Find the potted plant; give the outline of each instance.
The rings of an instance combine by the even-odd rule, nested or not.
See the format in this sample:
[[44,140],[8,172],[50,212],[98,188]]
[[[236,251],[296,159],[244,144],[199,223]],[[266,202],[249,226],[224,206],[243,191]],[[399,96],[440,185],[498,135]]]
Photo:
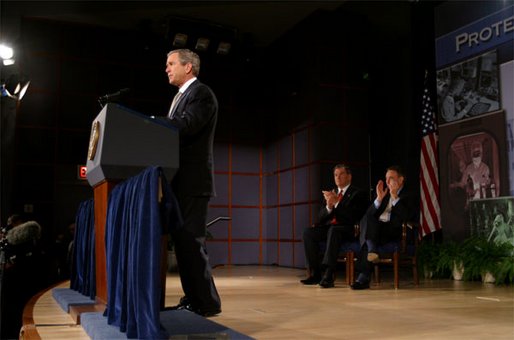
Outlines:
[[505,252],[505,256],[501,257],[497,264],[493,274],[496,279],[496,284],[509,283],[514,283],[514,245],[510,243],[502,243],[501,246]]
[[457,260],[453,262],[452,274],[452,278],[457,281],[459,281],[463,280],[464,276],[464,265],[463,260]]
[[431,278],[437,271],[437,259],[439,255],[440,245],[436,243],[429,241],[425,240],[424,242],[421,242],[417,249],[416,257],[417,259],[418,269],[421,275],[426,278]]
[[[512,255],[512,245],[505,243],[497,244],[488,240],[484,237],[473,237],[463,242],[464,268],[465,266],[464,277],[465,279],[472,280],[480,278],[485,282],[495,282],[490,276],[501,275],[502,278],[513,274],[509,274],[509,267],[505,263],[505,267],[502,267],[502,263]],[[505,268],[508,270],[499,271],[499,268]]]
[[437,261],[436,259],[436,270],[437,276],[442,277],[447,277],[451,276],[455,280],[462,280],[464,271],[464,256],[461,245],[453,241],[449,241],[440,245]]

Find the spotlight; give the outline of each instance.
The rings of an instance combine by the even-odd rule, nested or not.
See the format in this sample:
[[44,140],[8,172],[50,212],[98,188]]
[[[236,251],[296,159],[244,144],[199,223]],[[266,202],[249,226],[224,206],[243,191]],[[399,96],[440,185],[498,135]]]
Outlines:
[[[22,101],[20,100],[23,98],[27,91],[30,84],[30,79],[21,89],[18,95],[18,100]],[[18,90],[18,86],[21,86],[18,84],[17,88]],[[16,94],[16,91],[15,92]]]
[[0,44],[0,58],[4,59],[2,60],[12,59],[12,58],[14,55],[13,49],[10,47],[3,44]]
[[175,35],[173,41],[173,46],[176,47],[183,47],[186,45],[188,37],[186,34],[178,33],[176,34]]
[[220,42],[217,49],[217,54],[223,55],[227,55],[229,53],[231,46],[231,44],[227,42]]
[[15,61],[14,59],[4,59],[3,61],[3,65],[6,66],[12,65],[16,62]]
[[210,41],[208,38],[199,38],[197,41],[195,48],[196,50],[201,51],[206,51],[208,48]]
[[20,83],[17,84],[13,94],[11,94],[9,90],[6,88],[6,84],[2,84],[1,89],[1,96],[4,97],[9,97],[14,99],[18,101],[22,101],[21,100],[24,96],[25,95],[30,84],[30,81],[26,81],[28,82],[22,87]]

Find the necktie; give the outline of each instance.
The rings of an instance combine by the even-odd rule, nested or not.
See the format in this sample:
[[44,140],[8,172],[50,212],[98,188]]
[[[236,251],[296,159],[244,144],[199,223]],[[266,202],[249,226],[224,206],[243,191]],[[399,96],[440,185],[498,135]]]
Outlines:
[[170,108],[168,116],[173,119],[174,111],[179,100],[182,95],[182,92],[178,91],[176,95],[175,95]]
[[[341,202],[343,195],[342,191],[343,190],[339,191],[337,198],[338,196],[338,202]],[[337,220],[335,215],[334,213],[334,217],[332,219],[330,223],[331,225],[335,225],[337,224]]]
[[389,222],[392,208],[392,197],[390,197],[387,205],[385,209],[379,217],[379,220],[383,222]]

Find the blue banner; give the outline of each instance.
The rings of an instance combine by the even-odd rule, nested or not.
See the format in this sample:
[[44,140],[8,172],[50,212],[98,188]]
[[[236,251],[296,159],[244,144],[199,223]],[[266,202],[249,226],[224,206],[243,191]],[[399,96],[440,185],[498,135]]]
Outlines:
[[502,10],[487,16],[470,24],[436,39],[436,68],[438,69],[469,57],[491,49],[504,43],[514,40],[514,6],[509,6]]

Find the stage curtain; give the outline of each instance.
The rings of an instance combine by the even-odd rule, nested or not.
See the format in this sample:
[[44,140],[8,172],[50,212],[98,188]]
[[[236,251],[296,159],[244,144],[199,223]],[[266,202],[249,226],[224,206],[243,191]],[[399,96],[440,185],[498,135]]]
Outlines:
[[70,288],[94,300],[96,296],[95,253],[95,238],[94,215],[94,201],[91,199],[80,203],[76,216],[75,225],[76,223],[73,245],[73,252],[71,273],[70,282]]
[[173,201],[169,187],[162,170],[158,167],[149,167],[141,173],[117,185],[112,191],[109,197],[105,238],[107,274],[107,307],[104,314],[107,318],[109,324],[117,326],[130,338],[147,339],[167,338],[164,330],[160,325],[160,297],[163,288],[161,282],[161,241],[163,233],[167,233],[170,211]]

